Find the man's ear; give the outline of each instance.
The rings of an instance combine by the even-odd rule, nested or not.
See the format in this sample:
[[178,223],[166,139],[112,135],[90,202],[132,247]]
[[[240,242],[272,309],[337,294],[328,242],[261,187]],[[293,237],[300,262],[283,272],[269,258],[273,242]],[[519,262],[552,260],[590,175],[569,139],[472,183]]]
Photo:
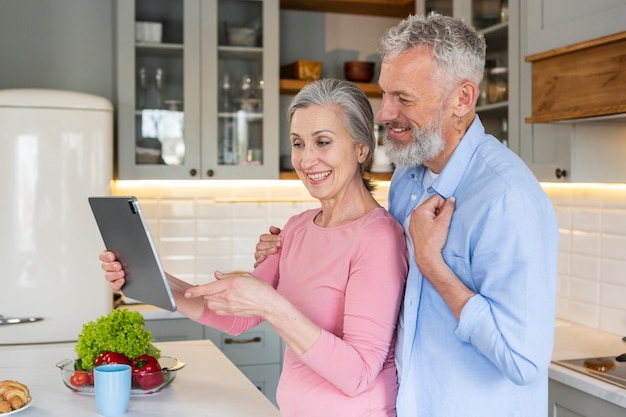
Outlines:
[[456,114],[463,116],[474,109],[476,103],[478,98],[479,93],[479,89],[477,85],[469,80],[466,80],[461,82],[457,89],[457,100],[456,105],[457,109]]

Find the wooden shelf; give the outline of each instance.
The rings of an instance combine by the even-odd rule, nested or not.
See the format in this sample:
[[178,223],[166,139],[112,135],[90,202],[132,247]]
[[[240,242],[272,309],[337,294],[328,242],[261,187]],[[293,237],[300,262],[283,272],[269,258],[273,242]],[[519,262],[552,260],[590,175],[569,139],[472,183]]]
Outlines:
[[404,18],[411,14],[415,13],[415,0],[280,0],[280,9],[286,9],[307,11],[341,13]]
[[[281,94],[295,94],[310,81],[305,80],[291,79],[280,79],[279,85]],[[364,92],[366,96],[374,98],[378,98],[382,97],[382,95],[378,84],[372,83],[356,83]]]
[[[366,177],[374,181],[390,181],[391,179],[392,173],[375,173],[367,172]],[[300,180],[295,171],[281,171],[279,175],[279,179],[284,180]]]

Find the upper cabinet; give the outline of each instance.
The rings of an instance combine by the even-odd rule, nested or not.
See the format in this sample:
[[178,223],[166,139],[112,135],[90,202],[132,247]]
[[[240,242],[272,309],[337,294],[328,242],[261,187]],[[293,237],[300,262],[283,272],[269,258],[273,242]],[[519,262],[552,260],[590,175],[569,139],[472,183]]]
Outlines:
[[117,80],[118,90],[117,179],[217,179],[278,178],[278,94],[279,0],[120,0],[117,4]]
[[437,12],[441,14],[462,18],[484,34],[487,45],[486,65],[481,93],[476,110],[487,132],[494,135],[514,151],[519,152],[519,69],[520,58],[519,41],[520,28],[519,21],[519,0],[425,0],[418,3],[417,13]]
[[622,0],[604,0],[600,2],[585,0],[527,0],[527,9],[529,18],[527,25],[528,48],[525,52],[526,55],[534,54],[622,32],[626,29],[626,2]]
[[522,29],[520,40],[521,54],[528,62],[521,62],[520,87],[521,122],[520,127],[520,155],[541,181],[600,182],[626,182],[626,167],[622,162],[626,149],[626,124],[618,119],[590,117],[618,112],[624,86],[622,74],[623,48],[618,45],[624,36],[612,36],[626,30],[626,5],[623,0],[607,0],[600,3],[583,0],[529,0],[520,16]]

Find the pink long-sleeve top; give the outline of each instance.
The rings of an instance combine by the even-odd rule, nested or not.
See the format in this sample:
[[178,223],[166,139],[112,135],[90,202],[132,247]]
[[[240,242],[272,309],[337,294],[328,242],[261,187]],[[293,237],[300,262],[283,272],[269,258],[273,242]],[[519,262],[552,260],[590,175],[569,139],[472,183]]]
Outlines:
[[[397,377],[394,362],[395,327],[407,272],[406,245],[402,227],[384,208],[377,208],[358,220],[332,229],[316,226],[314,219],[321,209],[308,210],[291,218],[282,230],[282,246],[278,254],[271,256],[254,271],[254,275],[268,282],[310,319],[322,328],[321,336],[308,351],[299,356],[287,347],[277,393],[277,399],[282,415],[286,417],[318,417],[332,415],[345,417],[382,416],[396,416],[395,405],[397,390]],[[262,319],[219,316],[206,309],[198,322],[232,334],[239,334],[259,324]]]

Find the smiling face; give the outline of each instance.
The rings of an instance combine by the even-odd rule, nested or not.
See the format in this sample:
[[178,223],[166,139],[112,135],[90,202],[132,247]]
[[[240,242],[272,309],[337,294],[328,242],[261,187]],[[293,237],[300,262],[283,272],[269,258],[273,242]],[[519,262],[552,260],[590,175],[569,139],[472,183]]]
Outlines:
[[450,125],[446,120],[451,120],[453,112],[449,104],[449,94],[445,94],[435,75],[435,62],[427,48],[421,47],[408,50],[392,60],[383,60],[379,81],[384,96],[376,118],[386,126],[387,133],[384,138],[390,159],[398,165],[415,165],[424,164],[436,172],[440,171],[456,146],[448,146],[446,139],[447,134],[446,127]]
[[335,106],[331,107],[314,105],[297,109],[293,115],[290,128],[290,139],[292,147],[292,163],[298,175],[311,195],[323,202],[330,200],[339,200],[351,194],[354,190],[364,188],[363,182],[360,171],[360,164],[367,159],[368,151],[366,146],[354,143],[344,123],[339,115],[340,108]]

